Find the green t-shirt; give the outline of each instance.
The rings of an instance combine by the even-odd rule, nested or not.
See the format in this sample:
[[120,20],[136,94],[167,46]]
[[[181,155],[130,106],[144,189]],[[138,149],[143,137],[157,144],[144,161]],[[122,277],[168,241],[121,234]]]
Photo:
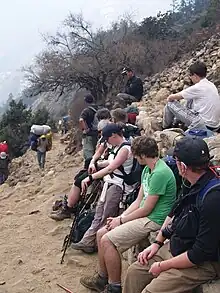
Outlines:
[[143,207],[147,196],[156,195],[160,196],[157,202],[155,207],[152,211],[148,216],[150,220],[160,225],[162,225],[165,219],[170,212],[175,200],[176,196],[176,181],[174,175],[172,171],[163,160],[159,159],[154,168],[152,172],[149,167],[145,167],[142,173],[142,184],[144,196],[139,207]]

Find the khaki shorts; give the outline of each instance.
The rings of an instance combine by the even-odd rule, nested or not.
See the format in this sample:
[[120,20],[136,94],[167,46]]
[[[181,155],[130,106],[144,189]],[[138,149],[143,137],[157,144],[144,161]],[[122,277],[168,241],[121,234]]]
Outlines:
[[150,237],[151,233],[155,233],[157,231],[161,228],[161,226],[154,222],[153,222],[146,217],[142,218],[140,218],[126,223],[108,232],[106,235],[109,239],[115,246],[120,253],[124,252],[133,246],[145,239],[147,239]]

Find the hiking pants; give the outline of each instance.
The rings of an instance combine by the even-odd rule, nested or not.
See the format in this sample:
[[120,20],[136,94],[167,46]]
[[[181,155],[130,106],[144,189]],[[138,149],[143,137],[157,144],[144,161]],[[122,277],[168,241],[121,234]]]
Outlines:
[[119,204],[121,200],[123,191],[122,192],[122,188],[116,185],[113,184],[108,187],[106,194],[105,201],[103,202],[100,197],[96,207],[96,210],[94,219],[90,227],[85,234],[81,242],[86,245],[94,247],[96,244],[96,234],[98,230],[106,224],[106,221],[108,217],[114,217],[118,216],[119,212]]
[[197,128],[201,129],[205,128],[205,124],[201,117],[194,111],[188,107],[186,107],[178,102],[179,101],[174,101],[172,102],[168,102],[166,106],[165,105],[163,120],[163,127],[165,128],[169,128],[172,124],[175,118],[185,124],[186,127],[193,128]]
[[116,102],[118,102],[121,106],[126,107],[134,102],[137,102],[137,100],[134,96],[124,93],[120,93],[117,95],[117,99]]
[[83,137],[82,141],[83,147],[83,156],[85,161],[92,158],[95,152],[98,138],[96,137],[98,136],[91,136],[85,135],[87,136]]
[[37,158],[39,166],[39,167],[43,169],[45,165],[46,156],[46,152],[42,152],[38,150],[37,151]]
[[162,247],[154,257],[150,260],[147,265],[142,265],[138,262],[136,262],[129,267],[126,275],[123,289],[123,293],[186,293],[190,292],[201,284],[205,283],[220,277],[220,264],[216,263],[206,262],[200,265],[185,269],[171,269],[167,271],[162,272],[156,279],[149,272],[151,265],[155,262],[160,262],[172,258],[169,248],[169,242]]

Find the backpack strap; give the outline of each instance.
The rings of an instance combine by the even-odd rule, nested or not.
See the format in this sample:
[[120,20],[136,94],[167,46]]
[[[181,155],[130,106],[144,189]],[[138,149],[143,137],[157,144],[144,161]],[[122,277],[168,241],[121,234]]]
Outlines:
[[210,191],[216,187],[218,187],[219,186],[220,188],[220,179],[216,177],[216,178],[211,179],[205,186],[202,190],[200,190],[199,194],[199,198],[201,201],[202,202],[203,202],[206,196]]
[[87,108],[90,109],[94,112],[97,113],[97,111],[94,107],[90,106]]
[[[122,164],[121,167],[120,165],[117,169],[124,175],[115,174],[114,171],[112,174],[122,179],[124,179],[122,178],[128,174],[124,171],[124,168]],[[127,146],[131,146],[131,143],[127,141],[122,143],[114,154],[114,158],[115,158],[122,147]],[[133,166],[132,167],[133,169]]]

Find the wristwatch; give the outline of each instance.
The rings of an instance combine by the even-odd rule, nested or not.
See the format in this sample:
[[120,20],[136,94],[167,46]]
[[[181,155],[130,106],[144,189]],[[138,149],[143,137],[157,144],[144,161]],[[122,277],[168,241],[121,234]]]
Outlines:
[[164,243],[156,240],[152,243],[154,243],[160,246],[160,249],[164,244]]

